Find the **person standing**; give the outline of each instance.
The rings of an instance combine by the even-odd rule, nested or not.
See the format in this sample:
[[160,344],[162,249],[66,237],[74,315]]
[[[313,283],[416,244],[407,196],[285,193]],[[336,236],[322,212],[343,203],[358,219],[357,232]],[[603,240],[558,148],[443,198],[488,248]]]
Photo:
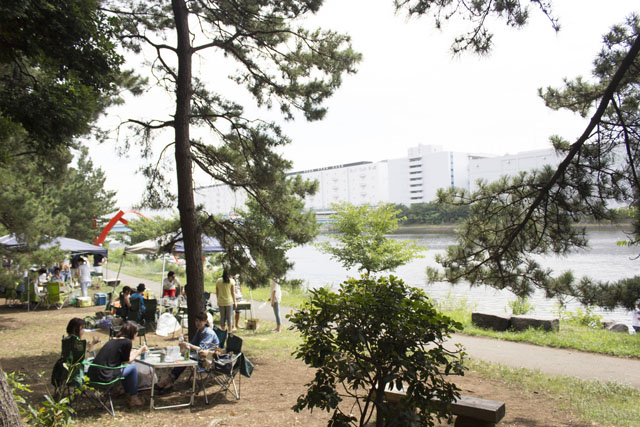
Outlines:
[[281,328],[280,305],[282,295],[280,285],[275,280],[271,279],[271,294],[270,299],[273,309],[276,320],[276,328],[272,331],[276,332],[280,332]]
[[87,262],[84,258],[80,258],[78,262],[78,272],[82,295],[84,297],[88,297],[88,287],[90,286],[91,282],[90,268]]
[[632,312],[632,326],[636,333],[640,333],[640,302],[638,302],[637,305],[636,309]]
[[220,314],[221,329],[226,330],[226,325],[228,325],[229,332],[233,330],[233,311],[236,306],[235,285],[235,281],[229,277],[229,273],[225,267],[222,277],[216,281],[216,293]]
[[[235,282],[235,286],[234,290],[235,294],[235,298],[236,304],[239,302],[243,301],[242,292],[242,288],[240,280],[239,274],[234,275]],[[240,312],[236,309],[234,309],[235,315],[235,328],[240,328]]]
[[180,283],[178,279],[173,271],[169,271],[167,277],[163,281],[163,297],[167,296],[173,298],[176,296],[176,288],[178,288],[178,294],[180,294]]

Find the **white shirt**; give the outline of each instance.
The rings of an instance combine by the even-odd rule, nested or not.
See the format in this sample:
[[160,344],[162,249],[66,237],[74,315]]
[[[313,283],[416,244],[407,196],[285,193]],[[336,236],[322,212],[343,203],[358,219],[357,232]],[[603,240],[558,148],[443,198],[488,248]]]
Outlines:
[[272,280],[271,281],[271,295],[273,298],[273,302],[280,303],[282,295],[280,286],[276,281]]
[[180,283],[177,277],[173,275],[173,281],[169,281],[168,277],[163,279],[163,288],[164,290],[168,290],[175,289],[176,285],[180,285]]
[[640,327],[640,309],[637,309],[632,312],[632,326],[639,327]]
[[84,283],[87,282],[91,282],[90,268],[89,267],[86,262],[85,264],[80,264],[78,267],[80,282]]

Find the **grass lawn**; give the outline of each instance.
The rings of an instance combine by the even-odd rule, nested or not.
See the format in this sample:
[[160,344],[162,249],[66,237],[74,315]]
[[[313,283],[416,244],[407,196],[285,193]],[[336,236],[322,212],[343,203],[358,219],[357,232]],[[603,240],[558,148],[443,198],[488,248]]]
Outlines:
[[[187,423],[191,426],[327,426],[328,414],[322,411],[295,413],[290,409],[313,376],[313,371],[302,362],[293,358],[291,353],[301,340],[296,331],[286,330],[279,334],[271,333],[274,323],[261,320],[258,332],[240,330],[238,334],[244,341],[243,350],[256,367],[251,379],[243,378],[241,388],[242,398],[238,400],[217,392],[213,386],[207,389],[213,401],[207,406],[199,393],[193,407],[149,412],[148,407],[128,409],[122,400],[116,400],[116,417],[111,417],[87,402],[81,403],[76,421],[80,426],[170,426]],[[565,426],[612,425],[626,426],[637,425],[640,397],[638,391],[612,384],[603,384],[560,377],[550,377],[530,371],[508,369],[494,365],[469,361],[470,370],[465,376],[452,378],[466,394],[507,402],[507,417],[501,422],[505,425],[536,426],[544,425]],[[6,345],[0,346],[0,363],[7,372],[20,371],[34,391],[25,397],[34,406],[41,404],[44,394],[51,392],[49,382],[51,369],[60,352],[60,341],[69,318],[93,315],[95,307],[80,308],[66,307],[60,310],[39,310],[28,313],[23,309],[0,306],[0,341]],[[175,393],[164,398],[171,402],[184,401],[188,396],[189,382],[181,378]],[[160,337],[152,333],[147,336],[147,343],[152,346],[176,345],[176,339]],[[104,331],[87,332],[87,338],[98,335],[104,343],[108,338]],[[139,395],[148,402],[148,391]]]

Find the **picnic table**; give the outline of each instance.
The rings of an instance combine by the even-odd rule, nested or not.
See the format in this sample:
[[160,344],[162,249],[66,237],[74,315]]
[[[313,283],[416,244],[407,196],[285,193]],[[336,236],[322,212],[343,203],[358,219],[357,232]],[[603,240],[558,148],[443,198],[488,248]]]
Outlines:
[[[181,407],[192,406],[194,401],[196,386],[197,368],[198,364],[197,361],[189,359],[184,359],[170,360],[172,361],[165,360],[165,354],[163,350],[152,350],[147,352],[144,356],[142,354],[136,361],[136,362],[150,367],[151,371],[152,379],[150,395],[150,411],[154,409],[164,409]],[[178,367],[183,367],[192,368],[193,372],[192,388],[191,391],[189,401],[185,403],[170,405],[156,406],[154,397],[155,389],[156,370],[161,369],[171,369]]]

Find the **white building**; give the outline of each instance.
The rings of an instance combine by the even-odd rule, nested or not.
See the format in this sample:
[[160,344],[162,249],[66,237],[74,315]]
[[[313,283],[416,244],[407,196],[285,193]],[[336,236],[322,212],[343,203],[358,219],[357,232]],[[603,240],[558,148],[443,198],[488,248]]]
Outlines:
[[536,169],[541,169],[546,165],[556,166],[561,162],[563,158],[558,156],[553,148],[548,149],[523,152],[501,156],[480,158],[471,158],[469,165],[469,174],[470,184],[468,188],[472,191],[478,190],[477,181],[481,179],[488,182],[492,182],[498,180],[501,176],[515,175],[523,171],[528,171]]
[[[558,157],[553,149],[530,151],[510,155],[491,157],[484,155],[447,151],[436,145],[419,145],[409,149],[406,157],[378,162],[358,162],[290,173],[289,175],[300,175],[305,179],[319,181],[318,193],[306,199],[305,206],[319,213],[331,211],[331,203],[348,202],[354,205],[385,203],[403,204],[407,206],[417,203],[425,203],[435,200],[437,189],[454,187],[475,190],[477,180],[494,181],[505,175],[512,175],[526,170],[539,169],[548,164],[555,167],[562,159]],[[197,203],[203,204],[208,212],[219,214],[229,214],[244,207],[246,195],[243,191],[233,192],[225,185],[213,185],[195,189]]]
[[[331,210],[331,203],[348,202],[355,205],[384,203],[388,202],[389,189],[388,184],[388,170],[386,162],[358,162],[353,163],[290,173],[289,175],[300,175],[305,179],[318,181],[319,185],[318,190],[315,195],[308,197],[305,202],[306,207],[318,211],[326,211]],[[204,205],[207,211],[218,214],[228,214],[237,209],[245,208],[246,195],[243,191],[233,192],[225,185],[214,185],[195,189],[196,201]]]
[[408,205],[418,203],[425,203],[435,200],[437,189],[455,187],[469,189],[469,174],[468,176],[470,154],[461,152],[445,151],[441,146],[421,144],[408,150],[408,156],[403,158],[388,160],[389,178],[389,201],[392,203]]

